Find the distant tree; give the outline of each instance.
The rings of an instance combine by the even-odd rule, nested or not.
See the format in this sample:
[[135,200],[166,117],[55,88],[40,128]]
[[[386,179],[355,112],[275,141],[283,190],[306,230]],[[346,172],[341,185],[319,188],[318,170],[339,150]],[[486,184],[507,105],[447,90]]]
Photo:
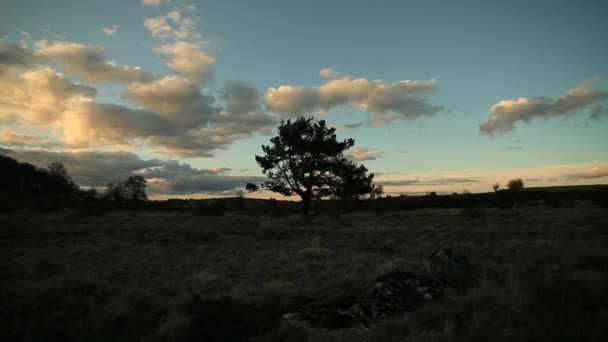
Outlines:
[[506,187],[510,190],[513,191],[519,191],[524,188],[524,183],[522,179],[513,179],[508,182]]
[[126,199],[126,194],[123,183],[121,182],[118,182],[114,183],[108,183],[104,196],[107,199],[114,201],[121,201]]
[[497,192],[500,188],[500,184],[499,183],[495,183],[492,187],[492,189],[495,191],[493,192]]
[[63,179],[67,182],[71,182],[72,181],[63,163],[61,163],[56,161],[51,163],[46,166],[46,168],[47,172],[52,176]]
[[235,197],[241,199],[245,198],[244,197],[244,193],[245,194],[243,190],[242,189],[238,189],[235,194]]
[[372,182],[374,174],[366,175],[367,169],[344,158],[343,152],[354,145],[354,139],[337,140],[334,128],[327,127],[324,119],[314,123],[312,118],[301,117],[294,121],[289,120],[281,122],[278,128],[278,135],[272,138],[269,146],[262,145],[263,156],[255,156],[256,161],[269,179],[262,184],[262,188],[287,196],[298,195],[302,200],[304,215],[308,215],[310,200],[335,195],[340,198],[349,198],[364,194],[369,194],[373,188]]
[[78,186],[74,183],[66,168],[63,163],[55,161],[48,164],[42,171],[48,175],[47,179],[44,185],[48,190],[49,192],[56,193],[70,193],[77,190]]
[[147,181],[144,177],[137,175],[133,176],[130,176],[123,184],[124,189],[125,193],[127,199],[134,200],[148,200],[147,195],[145,191]]
[[249,181],[246,185],[245,189],[250,193],[255,192],[259,190],[259,186],[258,185],[254,183],[249,183]]

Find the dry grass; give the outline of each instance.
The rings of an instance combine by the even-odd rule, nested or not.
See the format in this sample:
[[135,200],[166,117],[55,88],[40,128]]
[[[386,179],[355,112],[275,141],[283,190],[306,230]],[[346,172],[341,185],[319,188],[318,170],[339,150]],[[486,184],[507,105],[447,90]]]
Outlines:
[[[82,215],[78,212],[4,212],[0,217],[0,340],[40,341],[46,338],[102,341],[113,340],[179,341],[184,340],[244,340],[255,335],[257,340],[334,341],[500,341],[607,340],[608,310],[608,209],[576,208],[572,209],[520,209],[517,215],[507,211],[485,209],[484,214],[439,209],[402,212],[342,214],[305,220],[297,216],[282,217],[208,216],[163,212],[107,212],[102,215]],[[329,334],[287,325],[278,319],[283,313],[394,269],[415,269],[428,254],[443,246],[462,251],[485,269],[486,281],[471,291],[393,318],[362,335],[344,332]]]

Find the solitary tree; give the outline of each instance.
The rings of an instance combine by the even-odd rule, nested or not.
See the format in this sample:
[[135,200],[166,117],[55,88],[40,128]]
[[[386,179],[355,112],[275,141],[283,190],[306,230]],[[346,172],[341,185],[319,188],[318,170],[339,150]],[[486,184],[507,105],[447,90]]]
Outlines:
[[310,200],[334,195],[340,198],[350,198],[360,195],[370,193],[373,189],[373,174],[367,175],[367,170],[363,165],[359,166],[343,157],[343,152],[354,145],[354,139],[337,140],[334,128],[327,127],[324,119],[314,123],[313,118],[302,117],[292,122],[290,119],[281,122],[278,128],[278,135],[272,138],[270,146],[262,145],[264,156],[255,156],[256,161],[262,169],[268,180],[262,183],[262,188],[287,196],[298,195],[302,200],[304,215],[308,215]]
[[500,188],[500,184],[499,183],[495,183],[492,187],[492,189],[495,191],[493,192],[497,192]]
[[524,188],[524,181],[523,183],[522,179],[513,179],[508,182],[506,187],[510,190],[513,191],[518,191]]

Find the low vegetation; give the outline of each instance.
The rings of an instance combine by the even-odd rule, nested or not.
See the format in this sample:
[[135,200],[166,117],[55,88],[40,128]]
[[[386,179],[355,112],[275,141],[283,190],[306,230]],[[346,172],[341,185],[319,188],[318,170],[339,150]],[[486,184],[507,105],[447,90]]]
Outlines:
[[[242,211],[231,210],[231,203],[203,208],[171,211],[149,209],[91,212],[65,208],[44,212],[33,209],[0,212],[0,266],[3,280],[0,285],[0,336],[7,341],[77,340],[94,341],[242,341],[447,341],[605,341],[607,336],[608,302],[608,210],[583,199],[557,208],[542,204],[532,206],[524,203],[517,210],[486,206],[472,209],[446,208],[381,211],[362,210],[326,211],[306,220],[299,213],[299,208],[277,202],[245,200]],[[393,315],[374,328],[363,332],[338,331],[330,333],[287,323],[282,315],[394,270],[417,270],[431,253],[445,246],[459,252],[483,269],[483,282],[464,293],[458,293],[409,313]],[[268,205],[268,210],[250,214],[247,207]],[[356,203],[389,203],[389,199],[381,199]],[[393,203],[404,203],[415,198],[393,199]],[[271,205],[283,214],[272,214]]]

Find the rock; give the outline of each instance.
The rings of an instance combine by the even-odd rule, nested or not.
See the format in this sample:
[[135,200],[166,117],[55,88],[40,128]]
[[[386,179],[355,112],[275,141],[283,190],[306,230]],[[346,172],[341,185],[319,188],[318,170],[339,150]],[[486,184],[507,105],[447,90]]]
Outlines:
[[292,323],[301,324],[310,327],[328,330],[350,329],[361,330],[367,329],[378,323],[385,317],[391,314],[403,312],[412,311],[419,306],[426,303],[444,298],[448,285],[440,280],[403,271],[393,271],[341,294],[312,304],[306,307],[300,312],[286,314],[282,317]]

